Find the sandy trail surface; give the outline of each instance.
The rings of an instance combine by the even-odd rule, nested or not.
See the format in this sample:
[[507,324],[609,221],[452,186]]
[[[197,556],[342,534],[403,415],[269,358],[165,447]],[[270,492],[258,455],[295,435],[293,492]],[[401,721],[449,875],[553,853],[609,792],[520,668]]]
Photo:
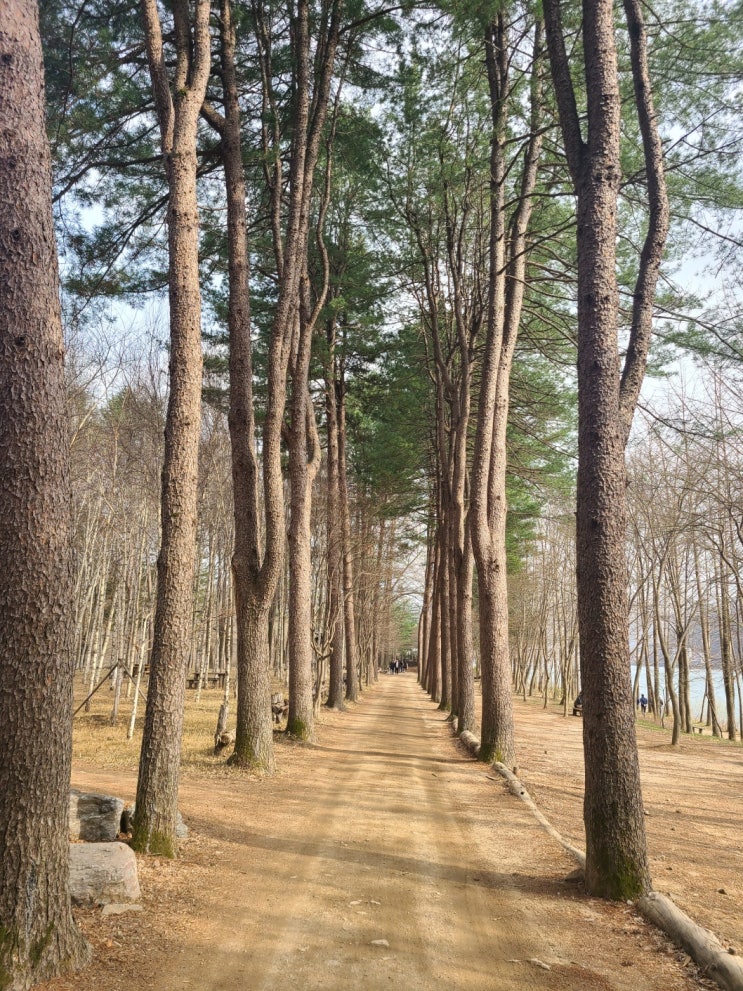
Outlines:
[[[278,745],[278,775],[262,779],[229,771],[184,778],[181,789],[181,809],[192,830],[177,862],[140,857],[144,912],[104,918],[96,908],[79,915],[96,952],[94,963],[75,979],[50,982],[48,990],[129,991],[136,988],[253,991],[286,986],[296,989],[384,989],[478,991],[506,989],[688,989],[708,986],[691,963],[625,905],[610,905],[587,897],[579,886],[564,879],[576,866],[490,771],[461,753],[444,718],[409,674],[384,677],[345,713],[326,713],[315,746]],[[75,770],[75,786],[132,797],[135,777],[88,767]]]

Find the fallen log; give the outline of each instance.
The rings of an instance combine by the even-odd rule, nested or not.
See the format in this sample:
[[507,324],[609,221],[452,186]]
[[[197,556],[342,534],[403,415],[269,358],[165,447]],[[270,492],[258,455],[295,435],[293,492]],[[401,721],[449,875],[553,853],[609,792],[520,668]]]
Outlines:
[[536,819],[549,834],[572,855],[581,868],[585,868],[585,853],[568,842],[552,825],[541,812],[518,777],[504,765],[496,761],[492,766],[506,781],[509,791],[527,805]]
[[713,934],[692,920],[667,897],[657,892],[652,892],[636,901],[637,907],[646,918],[666,933],[676,943],[686,950],[708,977],[714,980],[727,991],[743,991],[743,962],[738,956],[728,952]]
[[[727,951],[715,936],[688,916],[666,896],[656,892],[650,892],[635,903],[638,910],[674,942],[688,953],[706,975],[727,991],[743,991],[743,961],[733,952]],[[495,762],[492,767],[506,780],[510,792],[524,802],[547,832],[572,854],[581,867],[585,869],[585,853],[568,843],[542,814],[518,777],[501,763]]]
[[475,757],[479,757],[481,742],[471,731],[465,730],[459,735],[459,738],[465,746],[470,754]]
[[[638,910],[674,942],[688,953],[706,975],[727,991],[743,991],[743,962],[733,949],[726,950],[716,937],[688,916],[666,896],[656,892],[651,892],[635,902]],[[581,869],[585,870],[585,853],[565,840],[541,812],[516,774],[499,762],[494,762],[492,768],[504,779],[510,792],[524,803],[547,832],[575,858]],[[459,736],[473,755],[479,752],[480,742],[472,733],[465,731]]]

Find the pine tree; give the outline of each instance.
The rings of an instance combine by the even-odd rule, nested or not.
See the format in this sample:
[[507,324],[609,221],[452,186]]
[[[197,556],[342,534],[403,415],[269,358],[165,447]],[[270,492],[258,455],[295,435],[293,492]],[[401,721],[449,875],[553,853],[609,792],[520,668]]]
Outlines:
[[62,333],[56,249],[51,208],[51,163],[44,123],[44,77],[36,0],[9,0],[0,6],[0,355],[0,603],[0,945],[0,988],[18,991],[83,964],[88,953],[70,912],[68,818],[71,757],[71,711],[73,670],[73,566],[71,546],[69,443],[65,404]]

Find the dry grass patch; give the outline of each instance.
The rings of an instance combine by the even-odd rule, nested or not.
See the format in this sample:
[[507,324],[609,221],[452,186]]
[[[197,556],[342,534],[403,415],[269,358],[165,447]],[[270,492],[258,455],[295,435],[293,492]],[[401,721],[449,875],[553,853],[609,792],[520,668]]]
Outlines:
[[[122,691],[117,724],[111,727],[110,720],[113,704],[113,689],[105,683],[91,700],[88,713],[83,708],[73,719],[73,759],[76,763],[93,764],[100,768],[137,771],[144,723],[145,702],[140,698],[133,736],[128,741],[127,736],[132,710],[134,692],[133,685],[130,696],[126,699],[126,685]],[[196,691],[187,689],[184,719],[181,765],[184,772],[200,772],[215,773],[224,766],[229,749],[219,756],[214,755],[214,732],[223,695],[221,689],[203,689],[198,700]],[[80,705],[88,693],[87,686],[78,678],[75,687],[75,708]],[[237,702],[232,699],[230,728],[234,728],[234,714]]]

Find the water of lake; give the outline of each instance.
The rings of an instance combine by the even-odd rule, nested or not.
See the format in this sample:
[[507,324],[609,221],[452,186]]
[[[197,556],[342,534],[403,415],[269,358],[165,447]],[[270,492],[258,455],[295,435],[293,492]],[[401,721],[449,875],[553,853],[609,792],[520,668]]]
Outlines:
[[[690,698],[693,718],[698,720],[706,690],[706,680],[704,668],[690,668]],[[724,716],[725,700],[722,672],[718,669],[713,669],[713,681],[718,713],[720,717]],[[646,672],[645,668],[640,678],[638,689],[639,694],[648,695]],[[662,699],[666,697],[664,668],[661,664],[659,670],[660,674],[661,694]],[[634,684],[636,667],[633,663],[631,667],[632,683]],[[674,678],[674,683],[677,688],[677,671]]]

